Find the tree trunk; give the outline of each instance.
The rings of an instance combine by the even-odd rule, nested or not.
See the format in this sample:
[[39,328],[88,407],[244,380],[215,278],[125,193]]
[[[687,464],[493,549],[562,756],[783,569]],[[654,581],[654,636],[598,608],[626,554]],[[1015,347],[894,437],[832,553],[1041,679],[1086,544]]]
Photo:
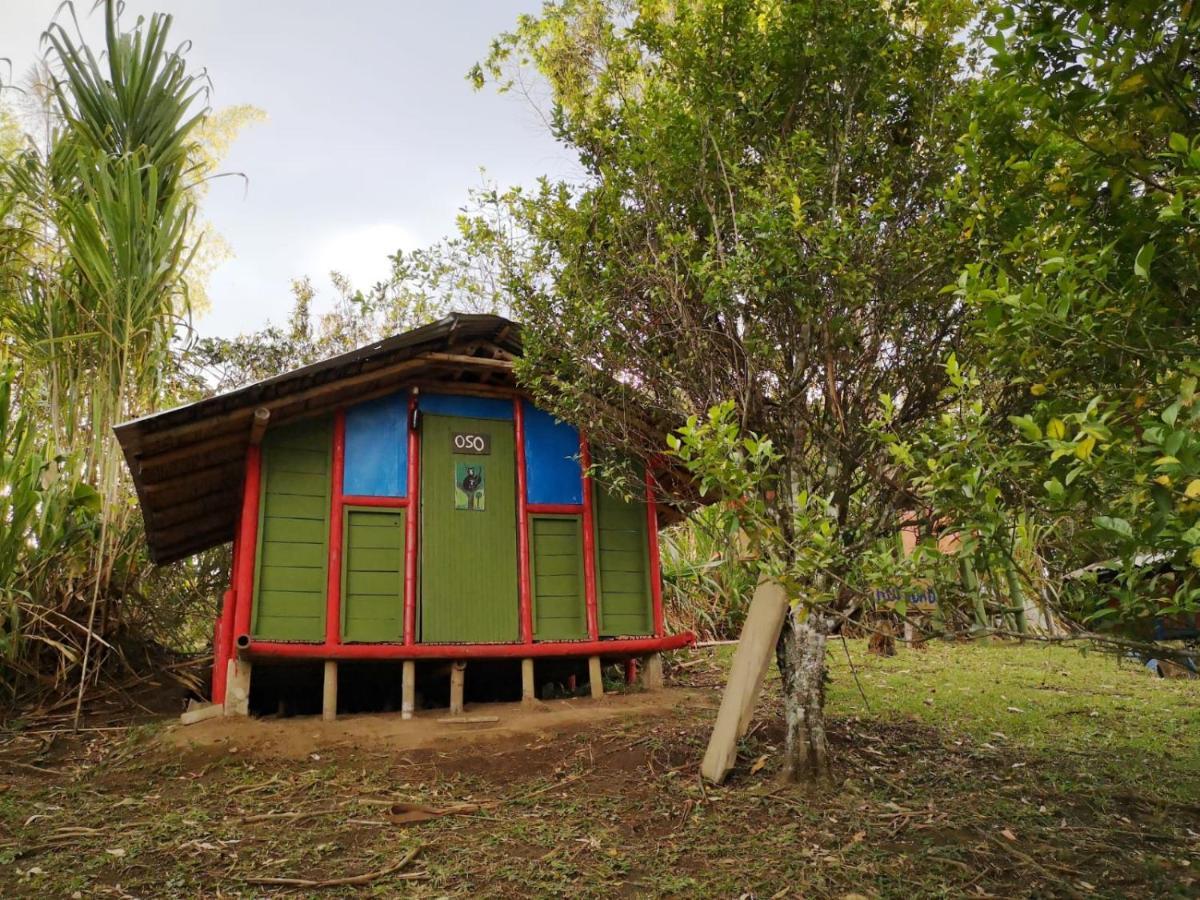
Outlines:
[[824,617],[811,612],[803,623],[796,621],[794,612],[788,612],[776,650],[782,681],[785,716],[785,752],[782,776],[785,780],[827,784],[831,779],[824,713],[826,669],[826,640],[831,623]]

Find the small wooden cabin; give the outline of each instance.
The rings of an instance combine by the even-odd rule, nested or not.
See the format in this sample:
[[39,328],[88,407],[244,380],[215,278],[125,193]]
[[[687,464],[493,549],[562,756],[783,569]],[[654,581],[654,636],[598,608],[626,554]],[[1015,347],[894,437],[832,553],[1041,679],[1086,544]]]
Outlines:
[[601,658],[623,662],[646,657],[648,680],[661,679],[657,653],[693,642],[693,635],[664,631],[657,539],[659,520],[648,471],[645,494],[630,501],[590,479],[587,437],[537,407],[513,381],[513,360],[521,353],[519,326],[501,317],[455,314],[431,325],[213,398],[123,424],[116,429],[139,495],[152,559],[163,564],[232,540],[232,581],[215,624],[212,700],[230,713],[246,713],[255,661],[324,661],[324,714],[336,713],[339,661],[402,660],[403,713],[412,714],[416,660],[441,660],[451,682],[451,706],[461,706],[463,671],[468,660],[521,659],[523,697],[533,698],[535,659],[587,658],[594,694],[599,686]]

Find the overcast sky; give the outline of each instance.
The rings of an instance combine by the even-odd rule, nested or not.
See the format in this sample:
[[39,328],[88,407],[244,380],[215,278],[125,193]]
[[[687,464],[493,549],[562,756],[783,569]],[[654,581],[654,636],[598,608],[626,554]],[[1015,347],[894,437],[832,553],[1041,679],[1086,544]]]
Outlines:
[[[249,183],[225,178],[214,183],[202,211],[232,246],[236,257],[222,264],[209,283],[212,310],[195,324],[202,334],[232,335],[286,319],[291,279],[307,274],[327,296],[329,269],[339,269],[364,288],[388,272],[387,254],[431,243],[451,230],[469,187],[480,184],[480,167],[498,184],[530,183],[539,175],[567,176],[575,172],[569,158],[547,135],[536,113],[522,97],[473,90],[464,75],[486,54],[491,38],[514,24],[519,13],[538,11],[541,0],[342,0],[336,3],[298,0],[128,0],[123,21],[130,27],[138,15],[156,11],[174,13],[173,39],[194,42],[188,58],[194,68],[206,67],[214,85],[213,107],[248,103],[263,109],[269,118],[244,130],[222,168],[246,174]],[[0,57],[8,57],[19,77],[40,53],[39,37],[61,0],[0,0]],[[100,47],[101,13],[84,18],[85,31]],[[91,0],[78,0],[80,11],[90,10]]]

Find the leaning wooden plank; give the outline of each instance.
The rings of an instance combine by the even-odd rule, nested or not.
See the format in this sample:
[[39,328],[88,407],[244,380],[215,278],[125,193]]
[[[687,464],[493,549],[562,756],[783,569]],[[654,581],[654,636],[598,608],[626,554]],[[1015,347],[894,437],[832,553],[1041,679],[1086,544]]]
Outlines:
[[762,580],[756,590],[733,659],[727,685],[701,769],[702,776],[715,783],[721,783],[735,764],[737,742],[745,734],[776,645],[789,604],[785,590],[776,581]]
[[180,723],[183,725],[191,725],[211,718],[222,717],[225,713],[223,704],[202,704],[189,709],[180,715]]

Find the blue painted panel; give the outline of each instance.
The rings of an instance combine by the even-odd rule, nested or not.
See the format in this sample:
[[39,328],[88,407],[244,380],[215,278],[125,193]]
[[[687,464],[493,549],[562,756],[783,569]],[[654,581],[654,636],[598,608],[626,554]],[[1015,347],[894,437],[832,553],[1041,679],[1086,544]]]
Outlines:
[[528,501],[532,503],[582,503],[582,476],[579,458],[579,433],[573,426],[559,421],[549,414],[522,400],[525,431],[526,472]]
[[513,420],[513,404],[511,400],[504,399],[443,394],[422,394],[419,398],[419,407],[422,411],[434,414],[490,419]]
[[343,490],[345,495],[403,497],[407,495],[408,394],[399,393],[348,408],[345,414],[345,463]]

